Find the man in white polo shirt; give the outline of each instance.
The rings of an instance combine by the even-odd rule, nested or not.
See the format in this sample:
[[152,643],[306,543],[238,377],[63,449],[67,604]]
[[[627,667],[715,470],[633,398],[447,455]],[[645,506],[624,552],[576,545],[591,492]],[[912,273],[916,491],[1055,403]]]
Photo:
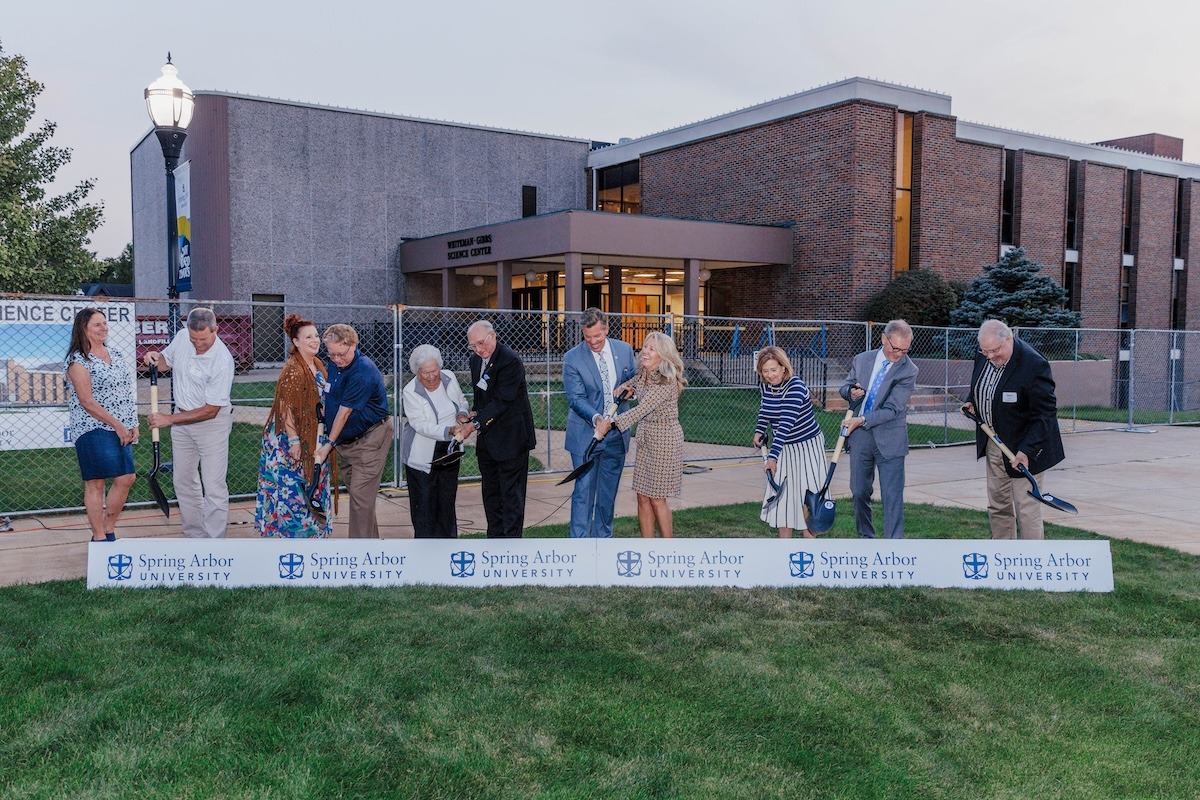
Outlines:
[[172,438],[174,484],[185,536],[195,538],[220,538],[225,536],[228,518],[229,494],[226,479],[230,435],[233,421],[230,394],[234,371],[234,361],[228,348],[217,335],[216,317],[211,309],[195,308],[188,314],[186,327],[178,332],[164,351],[146,353],[145,363],[173,373],[172,392],[176,411],[172,413],[152,413],[147,417],[150,428],[174,427]]

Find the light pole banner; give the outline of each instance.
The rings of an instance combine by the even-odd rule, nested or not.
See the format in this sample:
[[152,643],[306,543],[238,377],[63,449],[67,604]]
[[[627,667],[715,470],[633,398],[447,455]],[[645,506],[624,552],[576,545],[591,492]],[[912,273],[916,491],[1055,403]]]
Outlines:
[[174,171],[176,194],[177,235],[178,251],[175,255],[177,266],[177,292],[188,292],[192,290],[191,261],[190,251],[192,236],[190,225],[190,161],[179,165]]
[[[68,400],[65,377],[65,359],[75,315],[83,308],[96,306],[105,314],[109,328],[109,343],[124,355],[131,369],[135,369],[135,312],[133,303],[116,301],[103,303],[82,299],[77,301],[0,299],[0,451],[44,449],[71,447],[67,407]],[[136,384],[132,394],[136,404]]]
[[387,586],[421,584],[480,587],[489,586],[866,587],[907,586],[1109,592],[1114,589],[1109,541],[1049,540],[1045,541],[797,539],[589,539],[327,540],[243,539],[212,540],[133,538],[89,545],[87,588],[173,586],[249,587],[254,586]]

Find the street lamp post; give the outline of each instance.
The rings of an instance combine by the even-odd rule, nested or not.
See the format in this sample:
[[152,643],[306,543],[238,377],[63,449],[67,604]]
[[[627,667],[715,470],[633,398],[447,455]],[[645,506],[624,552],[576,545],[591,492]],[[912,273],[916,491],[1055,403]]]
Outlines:
[[179,250],[174,170],[178,164],[186,134],[186,130],[192,118],[195,104],[192,92],[178,77],[178,72],[168,52],[167,62],[161,69],[161,75],[144,90],[147,109],[163,152],[166,169],[167,215],[167,258],[170,337],[178,331],[180,321],[177,259]]

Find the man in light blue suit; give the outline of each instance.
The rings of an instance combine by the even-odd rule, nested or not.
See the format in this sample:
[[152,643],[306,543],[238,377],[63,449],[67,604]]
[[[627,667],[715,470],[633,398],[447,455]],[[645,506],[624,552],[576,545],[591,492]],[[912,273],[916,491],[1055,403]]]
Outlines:
[[912,329],[905,321],[897,319],[887,323],[882,333],[880,349],[863,352],[853,359],[850,371],[839,392],[848,402],[864,398],[858,414],[846,424],[851,464],[850,481],[857,533],[861,538],[875,538],[871,504],[876,469],[879,475],[885,537],[902,539],[904,528],[903,492],[905,481],[905,459],[908,452],[907,407],[914,390],[918,368],[907,355],[914,339]]
[[[583,315],[583,341],[564,355],[563,382],[569,405],[566,434],[566,449],[571,454],[573,468],[584,462],[585,454],[594,437],[596,423],[607,411],[617,387],[634,376],[636,368],[633,350],[626,342],[608,338],[608,319],[598,308],[588,308]],[[630,441],[630,433],[612,428],[593,451],[595,464],[589,471],[575,480],[572,497],[570,532],[571,537],[612,537],[615,498]],[[621,401],[619,411],[626,410],[627,402]]]

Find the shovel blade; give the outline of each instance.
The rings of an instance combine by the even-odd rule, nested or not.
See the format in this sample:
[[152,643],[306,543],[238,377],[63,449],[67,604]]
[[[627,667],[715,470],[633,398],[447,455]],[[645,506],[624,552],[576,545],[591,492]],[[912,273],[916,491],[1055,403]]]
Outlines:
[[772,494],[769,495],[764,502],[764,510],[769,511],[773,510],[778,504],[783,491],[787,483],[787,478],[781,483],[776,483],[772,474],[767,472],[768,483]]
[[814,493],[808,489],[805,496],[805,506],[808,513],[808,529],[815,533],[824,533],[831,529],[835,521],[836,515],[836,503],[833,499],[826,497],[824,489],[821,493]]
[[575,480],[588,472],[593,467],[595,463],[594,459],[589,459],[573,470],[555,485],[560,486],[564,484]]
[[594,460],[593,456],[600,439],[593,438],[583,456],[584,460],[579,466],[574,469],[565,477],[554,485],[558,486],[573,481],[585,474],[594,466]]
[[1048,505],[1061,511],[1074,515],[1078,515],[1078,510],[1073,504],[1049,494],[1039,493],[1035,493],[1029,490],[1028,494],[1044,504]]
[[325,467],[324,463],[315,466],[312,480],[306,491],[307,499],[307,503],[311,513],[322,518],[326,516],[325,510],[318,496],[321,481]]
[[161,468],[160,459],[160,442],[153,442],[153,466],[147,476],[148,485],[153,499],[166,518],[169,518],[170,514],[169,502],[164,492],[159,483],[158,474]]
[[1036,481],[1027,468],[1022,465],[1018,467],[1022,474],[1031,483],[1031,489],[1028,494],[1044,504],[1048,505],[1069,514],[1078,515],[1078,510],[1074,505],[1050,494],[1042,493]]

